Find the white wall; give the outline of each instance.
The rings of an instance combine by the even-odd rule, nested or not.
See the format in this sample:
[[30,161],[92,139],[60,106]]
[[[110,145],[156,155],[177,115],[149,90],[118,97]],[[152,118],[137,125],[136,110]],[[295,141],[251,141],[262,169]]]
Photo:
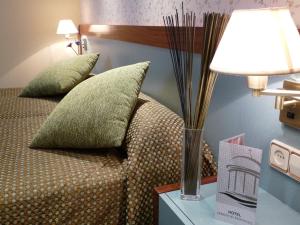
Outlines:
[[24,86],[39,72],[50,64],[60,59],[75,55],[70,50],[65,47],[66,44],[64,38],[56,35],[56,29],[59,19],[68,18],[73,19],[74,23],[78,24],[80,20],[80,5],[79,0],[2,0],[0,10],[0,25],[1,29],[0,36],[0,87],[20,87]]

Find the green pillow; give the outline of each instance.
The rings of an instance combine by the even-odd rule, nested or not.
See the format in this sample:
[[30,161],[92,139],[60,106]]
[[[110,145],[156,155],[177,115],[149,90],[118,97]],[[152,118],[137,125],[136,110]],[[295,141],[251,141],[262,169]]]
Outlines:
[[30,147],[35,148],[101,148],[120,147],[124,138],[131,115],[135,107],[142,83],[150,63],[149,61],[113,69],[88,79],[79,84],[66,95],[49,116],[40,129],[34,138]]
[[57,63],[49,67],[43,71],[25,87],[22,91],[20,95],[22,97],[32,97],[53,96],[66,93],[70,91],[74,87],[86,78],[95,65],[98,59],[99,55],[97,54],[87,54],[70,58]]

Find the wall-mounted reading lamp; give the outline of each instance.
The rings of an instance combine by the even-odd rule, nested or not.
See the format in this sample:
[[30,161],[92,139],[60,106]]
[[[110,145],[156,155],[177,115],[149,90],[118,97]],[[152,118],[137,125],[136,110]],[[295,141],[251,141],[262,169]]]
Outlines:
[[[73,44],[71,38],[72,40],[72,35],[74,35],[78,34],[78,30],[72,20],[68,19],[64,19],[59,21],[56,34],[63,35],[65,35],[65,37],[69,42],[67,46],[68,47],[72,48],[72,49],[78,56],[78,52],[73,48]],[[75,39],[75,43],[78,47],[80,45],[80,41],[77,41],[76,37]]]
[[243,76],[247,76],[248,80],[248,87],[252,90],[253,96],[267,95],[276,96],[275,108],[282,109],[285,103],[284,100],[288,96],[300,101],[300,91],[296,90],[274,89],[267,89],[268,76],[285,75],[300,72],[300,37],[298,31],[289,11],[287,8],[268,8],[264,9],[238,10],[233,11],[233,12],[219,44],[209,69],[222,74]]

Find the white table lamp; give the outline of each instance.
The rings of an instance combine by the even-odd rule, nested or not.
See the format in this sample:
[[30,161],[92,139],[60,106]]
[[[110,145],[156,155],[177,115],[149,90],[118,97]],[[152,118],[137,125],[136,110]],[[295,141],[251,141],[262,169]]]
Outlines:
[[78,30],[72,20],[68,19],[63,19],[65,20],[60,20],[57,28],[57,32],[56,33],[58,34],[65,35],[66,38],[68,38],[73,34],[77,34],[78,32]]
[[[78,47],[78,51],[77,51],[73,48],[73,44],[71,40],[71,35],[77,34],[79,33],[78,30],[72,20],[68,19],[64,19],[59,21],[56,34],[61,35],[65,35],[65,37],[69,42],[67,45],[67,47],[69,47],[78,55],[80,52]],[[79,39],[78,42],[75,38],[75,41],[74,41],[77,46],[80,46],[81,42]]]
[[248,87],[252,89],[254,96],[265,95],[272,95],[281,96],[276,99],[280,103],[275,104],[277,108],[282,108],[282,96],[296,96],[300,96],[300,91],[284,90],[279,89],[275,90],[267,90],[268,75],[283,75],[300,72],[300,37],[298,31],[289,11],[287,8],[267,8],[265,9],[235,10],[232,14],[215,54],[210,67],[211,70],[223,74],[243,76],[247,76],[248,80]]

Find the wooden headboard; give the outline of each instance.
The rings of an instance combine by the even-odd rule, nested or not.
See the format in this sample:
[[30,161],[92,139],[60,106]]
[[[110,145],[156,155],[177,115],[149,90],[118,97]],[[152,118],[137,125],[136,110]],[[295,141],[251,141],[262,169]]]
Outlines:
[[[164,48],[169,48],[167,38],[165,31],[165,26],[145,26],[123,25],[104,25],[84,24],[80,24],[79,27],[79,39],[81,35],[99,37],[101,38],[117,40],[147,45]],[[196,37],[195,48],[194,53],[201,53],[203,46],[203,34],[204,30],[203,27],[196,27]],[[300,29],[297,30],[300,32]],[[82,52],[82,49],[79,50]]]
[[[79,32],[81,36],[85,35],[86,36],[91,36],[98,37],[106,39],[110,39],[123,41],[130,42],[147,45],[164,48],[169,48],[167,38],[165,31],[165,26],[143,26],[121,25],[102,25],[80,24],[79,27]],[[196,32],[195,53],[202,53],[203,40],[202,42],[203,32],[203,27],[196,27]]]

